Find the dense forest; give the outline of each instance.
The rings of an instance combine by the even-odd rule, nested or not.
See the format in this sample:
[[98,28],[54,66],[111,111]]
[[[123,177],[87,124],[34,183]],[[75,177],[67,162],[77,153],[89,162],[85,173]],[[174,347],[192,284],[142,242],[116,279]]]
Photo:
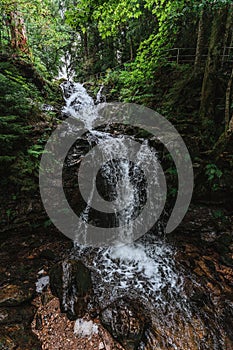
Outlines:
[[[73,337],[62,328],[66,322],[69,329],[73,327],[72,322],[85,316],[101,327],[103,349],[148,350],[156,349],[227,350],[233,348],[233,308],[232,303],[233,281],[233,235],[232,231],[233,187],[233,5],[231,0],[32,0],[2,0],[0,4],[0,182],[1,213],[0,236],[1,281],[0,300],[0,349],[58,349],[54,339],[49,336],[49,325],[41,319],[43,313],[59,313],[49,302],[59,298],[62,313],[67,313],[60,325],[60,344],[71,349],[64,338]],[[172,235],[163,239],[177,251],[174,257],[184,274],[184,290],[193,307],[190,312],[192,321],[181,321],[180,311],[170,301],[175,317],[162,328],[163,315],[157,310],[157,318],[149,317],[153,313],[140,296],[119,296],[108,305],[96,304],[89,289],[93,288],[89,270],[94,255],[78,255],[78,266],[70,259],[71,280],[65,284],[68,291],[65,295],[58,278],[64,282],[60,264],[74,249],[70,241],[57,230],[46,213],[40,198],[39,183],[40,160],[50,135],[67,117],[63,109],[67,100],[60,87],[68,81],[80,83],[94,100],[101,91],[101,101],[110,102],[133,103],[147,107],[159,113],[175,126],[185,142],[191,157],[194,173],[194,190],[190,210],[184,220]],[[177,169],[166,148],[154,143],[164,171],[168,185],[166,209],[162,220],[167,220],[177,197]],[[124,134],[153,143],[152,137],[146,131],[112,124],[105,131],[113,135]],[[78,301],[87,312],[71,310],[61,302],[72,290],[71,282],[81,289]],[[136,323],[137,334],[126,327],[124,317],[117,315],[118,321],[109,321],[104,313],[109,307],[113,320],[119,309]],[[43,278],[50,277],[50,289],[35,291],[39,270]],[[73,342],[78,349],[95,349],[94,345],[80,336]],[[168,300],[172,297],[166,284],[162,291]],[[82,207],[78,195],[70,200]],[[78,169],[72,167],[72,174],[64,174],[64,178],[73,176]],[[86,138],[80,148],[91,147]],[[219,331],[221,343],[214,337]],[[186,335],[187,340],[181,337],[180,332]],[[95,325],[91,334],[95,336]],[[159,222],[153,233],[158,231]]]
[[[101,85],[105,86],[107,100],[114,100],[139,103],[153,108],[171,120],[175,119],[177,124],[187,124],[191,129],[196,127],[195,135],[200,137],[201,151],[215,151],[216,157],[220,157],[220,153],[227,145],[232,123],[232,44],[233,40],[232,27],[232,1],[147,1],[97,2],[79,1],[78,3],[70,1],[34,1],[29,4],[27,1],[3,1],[1,5],[1,82],[3,93],[1,100],[2,117],[1,122],[4,127],[7,123],[8,132],[0,137],[7,146],[1,159],[4,164],[13,157],[18,137],[26,135],[26,130],[39,111],[44,101],[49,101],[59,108],[59,92],[48,96],[53,91],[57,91],[59,79],[65,69],[67,78],[74,77],[76,81],[80,81],[95,87],[95,91]],[[209,168],[215,176],[220,175],[217,164],[210,163]],[[31,89],[28,83],[36,85],[36,89]],[[31,146],[39,149],[40,144]]]

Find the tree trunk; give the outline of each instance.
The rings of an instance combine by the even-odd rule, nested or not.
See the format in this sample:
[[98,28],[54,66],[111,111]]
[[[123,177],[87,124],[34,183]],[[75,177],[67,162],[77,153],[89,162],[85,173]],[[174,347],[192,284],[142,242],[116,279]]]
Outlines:
[[229,123],[228,130],[229,133],[233,133],[233,113],[231,119]]
[[[228,46],[231,46],[231,40],[232,40],[231,36],[232,26],[233,10],[233,6],[232,3],[229,7],[227,19],[226,23],[226,27],[223,44],[223,52],[221,66],[223,67],[224,62],[225,60],[225,56],[227,56],[231,53],[227,49]],[[230,40],[229,38],[230,36]]]
[[130,60],[133,61],[134,57],[133,42],[133,40],[131,36],[130,37],[129,41],[130,39]]
[[230,119],[231,107],[232,94],[233,76],[233,66],[232,69],[230,78],[228,82],[226,93],[225,113],[225,132],[226,134],[229,128]]
[[200,66],[201,62],[204,45],[205,26],[204,25],[204,8],[201,12],[199,20],[198,29],[198,34],[196,48],[195,59],[194,68],[195,70]]
[[88,39],[87,32],[85,32],[83,38],[84,45],[84,49],[85,59],[88,59],[89,57],[88,43]]
[[201,98],[200,113],[202,128],[208,141],[216,129],[214,123],[216,111],[217,90],[218,82],[217,75],[221,61],[223,39],[224,37],[226,27],[227,13],[228,15],[227,6],[219,9],[215,12],[212,24],[210,41],[209,46],[207,62],[206,63],[204,76],[202,85]]
[[11,47],[14,53],[15,52],[20,52],[28,55],[29,54],[29,50],[27,40],[26,31],[24,21],[19,12],[17,11],[11,11],[9,14],[9,24],[11,36]]

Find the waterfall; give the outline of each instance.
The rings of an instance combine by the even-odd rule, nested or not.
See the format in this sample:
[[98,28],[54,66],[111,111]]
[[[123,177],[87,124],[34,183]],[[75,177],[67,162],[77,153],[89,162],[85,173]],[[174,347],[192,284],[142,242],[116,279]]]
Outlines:
[[[211,349],[221,349],[222,345],[216,334],[219,325],[207,328],[208,317],[194,309],[188,299],[185,290],[186,272],[180,267],[178,268],[174,258],[176,252],[174,248],[167,244],[161,233],[155,235],[150,232],[136,242],[132,242],[133,228],[133,220],[140,212],[148,199],[146,195],[146,188],[151,184],[145,177],[141,167],[144,163],[153,170],[150,175],[154,182],[157,182],[158,161],[156,151],[149,149],[147,141],[142,139],[133,165],[128,159],[128,151],[126,144],[134,143],[134,136],[110,133],[107,125],[102,131],[94,129],[94,123],[98,117],[98,110],[93,98],[89,96],[86,90],[81,84],[68,81],[61,84],[66,105],[63,109],[63,113],[82,122],[87,132],[85,136],[86,145],[77,143],[67,158],[67,166],[75,164],[77,155],[81,160],[87,150],[90,154],[86,162],[89,170],[83,175],[89,178],[84,207],[79,215],[84,223],[77,228],[77,235],[72,255],[73,259],[80,259],[91,269],[93,276],[94,289],[97,291],[100,307],[103,308],[115,299],[124,295],[138,297],[143,301],[150,313],[154,324],[160,331],[164,340],[161,349],[165,349],[169,344],[169,349],[189,349],[191,343],[196,345],[195,349],[210,349],[205,346],[205,339],[212,343]],[[125,225],[118,242],[112,247],[93,248],[79,245],[79,237],[88,235],[85,223],[90,221],[100,227],[104,222],[107,227]],[[118,198],[116,209],[107,220],[106,216],[100,217],[94,212],[93,207],[100,202],[94,200],[95,194],[96,178],[92,178],[92,169],[95,165],[97,155],[91,151],[93,146],[97,145],[104,162],[98,173],[102,197],[111,204]],[[155,336],[150,333],[147,340],[149,344]],[[97,95],[96,102],[100,102],[101,89]],[[156,203],[151,203],[152,211],[156,209]],[[116,153],[120,155],[119,159],[115,158]],[[198,284],[193,279],[193,285]],[[149,349],[142,346],[140,349]],[[112,153],[113,147],[116,152]]]
[[66,104],[62,111],[69,116],[74,117],[72,118],[77,118],[83,122],[85,126],[89,131],[92,130],[92,125],[97,116],[96,109],[92,97],[87,94],[86,89],[82,85],[78,83],[74,83],[70,81],[68,81],[61,84],[61,87],[63,91],[63,94]]
[[[92,97],[87,94],[86,89],[80,84],[67,81],[61,84],[66,105],[63,109],[63,113],[68,116],[81,121],[88,133],[86,139],[89,145],[89,151],[85,158],[85,166],[82,172],[84,160],[79,169],[79,178],[83,175],[84,179],[88,173],[89,179],[84,184],[82,193],[86,201],[86,205],[84,209],[80,214],[81,222],[76,231],[76,241],[80,240],[81,235],[86,243],[85,237],[88,233],[85,228],[85,223],[91,220],[97,222],[102,215],[102,224],[106,227],[122,227],[117,239],[116,244],[121,242],[128,243],[133,241],[135,219],[140,213],[146,201],[150,204],[151,211],[156,211],[157,206],[156,199],[160,205],[160,198],[147,198],[147,192],[150,187],[155,185],[160,186],[157,180],[158,164],[156,152],[150,149],[146,140],[142,140],[138,143],[134,158],[134,164],[129,159],[129,149],[135,147],[135,141],[133,136],[121,135],[115,135],[105,130],[102,131],[93,129],[94,122],[98,117],[98,111]],[[145,162],[150,169],[150,176],[151,180],[146,179],[141,167]],[[69,157],[69,162],[73,164],[77,155],[77,149]],[[98,169],[99,181],[92,170],[98,167],[101,160],[100,168]],[[143,217],[138,222],[138,226],[143,226]],[[107,197],[102,200],[99,195],[98,191],[102,191],[101,195]],[[109,207],[114,204],[115,206],[111,213]],[[101,216],[95,213],[93,208],[101,213]],[[97,95],[97,101],[100,97],[100,90]],[[96,190],[96,184],[100,187]]]
[[101,86],[98,92],[97,91],[96,100],[96,104],[103,102],[106,102],[105,96],[102,94],[103,88],[104,90],[104,85],[101,85]]
[[[125,135],[116,136],[105,131],[98,131],[93,129],[93,124],[98,115],[98,111],[95,105],[93,98],[89,96],[86,90],[81,84],[67,81],[61,84],[66,104],[62,111],[67,115],[82,121],[89,132],[87,139],[91,148],[94,139],[104,157],[103,158],[109,160],[101,168],[102,183],[107,190],[108,199],[112,201],[118,196],[117,209],[112,224],[119,226],[126,223],[119,239],[124,242],[131,241],[132,220],[138,213],[147,199],[145,192],[146,183],[143,172],[139,171],[142,163],[154,164],[151,176],[156,182],[157,170],[157,157],[156,152],[150,151],[146,140],[142,140],[141,145],[136,156],[137,164],[132,165],[128,160],[128,150],[124,141],[128,138],[129,146],[132,139],[133,138]],[[157,241],[156,246],[147,246],[140,243],[135,243],[118,247],[99,249],[102,253],[101,261],[106,267],[106,271],[112,270],[106,274],[106,283],[112,283],[111,278],[114,278],[114,269],[119,272],[119,268],[113,265],[111,259],[121,259],[123,268],[121,272],[123,280],[121,282],[123,288],[129,283],[136,273],[141,273],[145,278],[150,280],[147,288],[158,291],[164,285],[163,274],[167,275],[166,283],[170,282],[171,286],[178,288],[179,283],[174,281],[179,280],[173,270],[172,259],[168,259],[168,252],[172,255],[171,249],[162,241]],[[92,209],[92,202],[94,191],[93,187],[91,187],[86,205],[81,214],[83,221],[88,221],[90,212]],[[112,155],[112,148],[124,158],[119,160],[114,159],[115,153]],[[126,270],[129,261],[132,261],[135,265],[128,274]],[[82,248],[78,247],[78,235],[75,244],[77,254],[81,254]],[[89,176],[91,171],[91,167],[95,163],[95,159],[91,156],[89,161],[90,167]],[[137,282],[139,290],[142,289],[143,280]],[[87,234],[81,231],[85,227],[78,227],[79,234]],[[165,269],[162,273],[159,267],[162,263]],[[97,102],[100,97],[101,88],[97,95]],[[153,258],[154,254],[156,257],[156,262]],[[92,185],[95,186],[95,178]],[[72,163],[72,154],[70,160]]]
[[72,57],[70,53],[68,52],[67,51],[61,59],[61,63],[57,78],[58,79],[69,79],[73,78],[75,74],[72,65]]

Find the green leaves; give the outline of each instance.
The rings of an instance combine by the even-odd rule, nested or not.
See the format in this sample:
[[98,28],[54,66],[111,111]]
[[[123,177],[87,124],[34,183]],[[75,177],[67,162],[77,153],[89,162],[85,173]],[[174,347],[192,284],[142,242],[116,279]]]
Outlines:
[[10,12],[14,11],[17,17],[22,19],[24,21],[26,29],[26,35],[31,54],[31,58],[36,66],[45,74],[49,76],[57,74],[59,66],[59,59],[63,56],[72,40],[69,26],[64,23],[64,20],[61,15],[60,2],[59,0],[46,0],[42,2],[41,0],[33,0],[29,2],[25,0],[19,0],[13,1],[7,0],[3,0],[0,7],[2,13],[1,30],[2,34],[0,40],[0,50],[7,53],[11,52],[11,44],[9,20],[7,20]]
[[31,155],[36,158],[38,159],[42,155],[44,151],[44,147],[43,146],[39,144],[34,144],[36,145],[31,146],[27,151],[29,155]]
[[[42,153],[46,140],[46,136],[49,130],[45,130],[46,135],[38,141],[31,125],[39,117],[39,106],[42,102],[42,98],[36,86],[24,77],[20,74],[21,70],[25,71],[32,66],[22,61],[7,62],[0,62],[0,83],[1,87],[0,106],[0,147],[1,151],[0,162],[0,170],[1,184],[7,185],[12,184],[28,190],[37,188],[37,177],[39,166],[39,160]],[[18,63],[21,68],[16,68]]]
[[115,35],[120,32],[122,26],[124,25],[128,26],[130,20],[139,19],[143,12],[141,8],[140,1],[136,0],[122,0],[120,1],[109,1],[100,6],[95,10],[93,14],[93,18],[98,21],[98,28],[103,38],[110,36]]
[[0,64],[0,77],[0,83],[2,92],[0,98],[0,108],[2,115],[19,115],[25,118],[34,110],[36,110],[36,106],[33,102],[33,99],[38,97],[38,92],[36,88],[31,84],[26,82],[24,78],[18,74],[16,70],[14,71],[7,69],[1,69],[2,64]]
[[205,173],[208,177],[208,180],[211,181],[216,178],[220,179],[223,174],[221,170],[214,164],[208,164],[205,169],[206,169]]
[[213,191],[217,191],[220,187],[220,180],[223,175],[223,173],[216,165],[211,163],[212,164],[207,164],[205,168],[205,174],[207,177],[208,181],[210,184]]

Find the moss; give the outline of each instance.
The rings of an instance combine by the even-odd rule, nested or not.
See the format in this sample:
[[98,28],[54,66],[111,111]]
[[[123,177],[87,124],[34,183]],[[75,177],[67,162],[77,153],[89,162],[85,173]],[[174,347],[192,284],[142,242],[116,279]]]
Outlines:
[[[0,162],[0,181],[1,187],[6,186],[16,187],[17,191],[23,189],[29,191],[33,191],[38,188],[38,175],[39,159],[48,135],[52,131],[48,127],[52,117],[48,116],[41,112],[41,108],[42,104],[52,101],[59,101],[60,95],[58,87],[46,82],[44,78],[35,70],[31,63],[25,61],[12,59],[0,55],[0,83],[1,87],[0,108],[0,147],[1,151]],[[40,122],[42,131],[35,133],[34,129]]]

